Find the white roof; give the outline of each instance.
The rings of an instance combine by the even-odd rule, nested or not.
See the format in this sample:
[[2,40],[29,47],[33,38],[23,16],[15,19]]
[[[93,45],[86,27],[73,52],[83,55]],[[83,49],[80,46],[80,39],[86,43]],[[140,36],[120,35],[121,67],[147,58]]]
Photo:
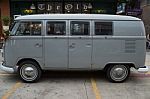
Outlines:
[[130,20],[128,21],[132,20],[137,21],[141,20],[141,19],[129,16],[117,15],[113,15],[99,14],[36,14],[34,15],[27,15],[18,17],[14,20],[36,20],[43,19],[41,20],[48,19],[54,19],[58,20],[59,18],[59,20],[68,19],[76,19],[80,20],[81,18],[81,20],[92,19],[107,20],[125,20],[127,21]]

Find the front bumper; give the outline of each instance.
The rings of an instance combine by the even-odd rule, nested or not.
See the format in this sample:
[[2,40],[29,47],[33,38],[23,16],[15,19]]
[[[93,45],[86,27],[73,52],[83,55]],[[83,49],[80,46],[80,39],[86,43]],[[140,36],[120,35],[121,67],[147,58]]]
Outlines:
[[146,66],[138,68],[138,72],[141,73],[147,73],[149,70],[148,66]]
[[17,73],[17,71],[18,67],[16,66],[12,67],[14,68],[7,66],[3,65],[3,63],[0,63],[0,69],[8,73]]

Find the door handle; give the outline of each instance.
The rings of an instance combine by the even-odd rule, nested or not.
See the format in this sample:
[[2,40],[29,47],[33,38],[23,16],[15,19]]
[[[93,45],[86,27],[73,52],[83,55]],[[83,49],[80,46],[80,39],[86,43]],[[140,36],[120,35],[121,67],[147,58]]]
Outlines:
[[91,46],[91,44],[86,44],[87,46]]
[[69,48],[72,49],[76,47],[74,45],[70,45]]
[[35,47],[42,47],[42,45],[38,43],[37,44],[36,42]]
[[74,43],[70,44],[73,45],[77,45]]
[[71,43],[71,45],[69,45],[70,50],[71,49],[75,48],[76,43],[75,45],[75,43]]
[[91,47],[91,44],[87,43],[89,44],[86,44],[86,47]]

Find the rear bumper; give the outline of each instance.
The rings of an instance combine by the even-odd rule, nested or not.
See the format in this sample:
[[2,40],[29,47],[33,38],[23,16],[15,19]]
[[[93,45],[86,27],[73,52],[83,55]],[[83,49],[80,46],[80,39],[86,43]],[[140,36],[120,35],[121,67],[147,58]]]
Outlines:
[[18,70],[17,66],[14,66],[14,68],[7,66],[3,65],[3,63],[0,63],[0,69],[8,73],[17,73],[17,68]]
[[149,70],[148,66],[143,66],[145,67],[140,67],[138,70],[139,73],[147,73]]

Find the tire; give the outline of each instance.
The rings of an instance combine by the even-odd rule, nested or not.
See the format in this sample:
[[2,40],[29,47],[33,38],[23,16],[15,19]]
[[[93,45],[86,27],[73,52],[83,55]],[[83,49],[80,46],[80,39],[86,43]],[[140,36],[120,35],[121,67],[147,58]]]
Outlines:
[[19,76],[23,82],[31,83],[36,82],[40,79],[42,73],[41,69],[37,63],[33,61],[26,61],[22,62],[19,66],[18,71]]
[[118,64],[120,65],[110,65],[110,68],[109,66],[106,72],[107,77],[110,82],[120,83],[125,81],[129,76],[130,74],[130,70],[129,66],[122,65]]

